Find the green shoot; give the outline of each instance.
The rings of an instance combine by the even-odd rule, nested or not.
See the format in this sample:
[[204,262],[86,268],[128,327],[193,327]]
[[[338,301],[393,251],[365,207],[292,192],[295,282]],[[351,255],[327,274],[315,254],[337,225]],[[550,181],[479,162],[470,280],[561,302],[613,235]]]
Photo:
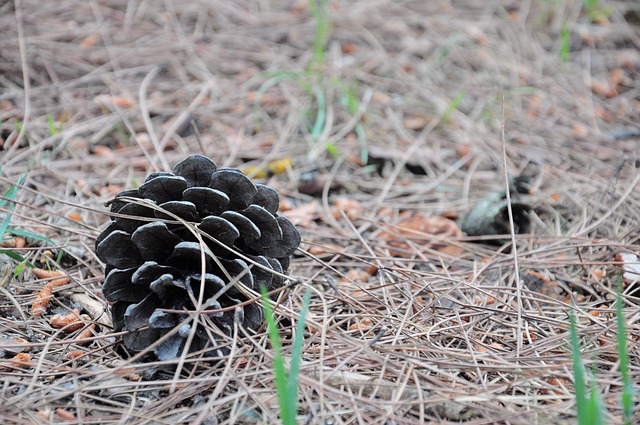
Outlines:
[[582,2],[586,13],[589,18],[591,22],[598,22],[606,19],[611,13],[611,9],[608,7],[601,7],[598,0],[583,0]]
[[318,108],[316,116],[313,127],[311,130],[311,135],[314,140],[317,140],[321,134],[324,128],[326,120],[326,106],[324,92],[318,87],[314,87],[314,93]]
[[465,95],[464,91],[461,91],[451,102],[448,106],[443,115],[442,120],[442,121],[446,123],[449,122],[451,115],[456,109],[465,96]]
[[633,424],[633,399],[634,391],[632,382],[629,375],[626,333],[626,325],[622,307],[622,276],[618,275],[617,283],[616,308],[618,335],[618,347],[620,367],[620,371],[623,383],[623,390],[621,398],[621,402],[623,410],[624,424],[629,425]]
[[561,30],[561,40],[560,57],[563,62],[567,62],[569,54],[570,42],[569,29],[567,24],[565,23]]
[[315,63],[312,65],[315,66],[315,71],[321,79],[322,69],[324,65],[324,48],[326,40],[330,28],[329,9],[327,0],[309,0],[309,7],[316,24],[316,31],[314,45],[314,51]]
[[591,390],[587,398],[586,371],[581,359],[581,354],[578,339],[578,333],[573,308],[570,312],[571,336],[571,347],[573,363],[578,424],[581,425],[604,425],[605,421],[604,417],[606,411],[602,397],[598,392],[596,386],[593,384]]
[[266,290],[263,286],[261,290],[268,330],[268,336],[274,350],[274,366],[276,390],[279,403],[281,420],[283,425],[295,425],[296,421],[298,400],[298,385],[302,353],[303,337],[305,325],[305,317],[308,311],[310,298],[310,290],[306,291],[300,316],[296,327],[292,352],[292,357],[288,377],[285,369],[285,365],[280,337],[271,306],[267,294]]
[[0,207],[9,202],[8,210],[3,220],[0,224],[0,238],[3,238],[5,233],[6,233],[12,216],[12,211],[15,205],[12,201],[14,201],[18,191],[19,187],[23,185],[26,179],[26,174],[22,174],[19,178],[15,185],[11,186],[4,194],[4,199],[0,200]]
[[36,233],[30,231],[19,229],[8,229],[7,232],[15,236],[17,236],[39,240],[50,244],[54,244],[56,243],[52,240],[46,237]]
[[[344,102],[348,110],[352,114],[356,114],[359,109],[359,103],[353,91],[346,83],[342,83],[338,80],[335,82],[340,85],[344,94]],[[367,164],[368,160],[368,153],[366,135],[363,125],[360,122],[355,125],[355,131],[361,146],[360,153],[360,158],[361,164]]]
[[[26,180],[27,174],[25,173],[19,177],[15,185],[12,185],[4,194],[3,199],[0,199],[0,207],[8,203],[7,211],[0,225],[0,240],[4,240],[6,232],[17,236],[32,237],[53,242],[42,236],[27,231],[15,229],[9,229],[9,225],[12,217],[12,212],[15,205],[14,201],[17,195],[19,188],[23,185]],[[26,261],[25,258],[13,250],[9,249],[0,249],[0,253],[20,263],[20,267],[13,272],[16,277],[25,265],[32,268],[36,266]],[[0,166],[0,173],[2,172],[2,168]]]
[[55,122],[53,118],[49,113],[47,116],[47,117],[49,128],[50,135],[54,137],[57,132],[57,128],[56,130]]

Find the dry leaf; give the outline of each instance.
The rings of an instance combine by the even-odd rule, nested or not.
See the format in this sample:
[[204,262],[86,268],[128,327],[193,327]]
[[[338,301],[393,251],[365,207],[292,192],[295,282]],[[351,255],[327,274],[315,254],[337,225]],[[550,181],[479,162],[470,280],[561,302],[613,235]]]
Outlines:
[[351,55],[357,52],[358,48],[357,44],[356,44],[352,42],[345,42],[341,44],[341,50],[343,54]]
[[[545,381],[550,384],[554,388],[546,389],[542,389],[540,393],[547,394],[552,394],[559,395],[566,394],[565,389],[570,387],[569,383],[566,379],[562,378],[555,378],[546,378]],[[555,390],[559,386],[561,388]]]
[[55,415],[59,418],[63,420],[76,420],[76,418],[75,414],[65,409],[60,408],[56,408]]
[[449,243],[448,240],[455,240],[462,237],[462,233],[457,224],[452,220],[438,215],[428,216],[421,212],[405,212],[400,215],[401,220],[397,224],[390,226],[380,234],[380,238],[388,241],[387,244],[398,249],[389,249],[391,255],[406,258],[411,257],[412,245],[416,245],[424,249],[430,249],[439,251],[448,255],[457,256],[463,252],[463,249]]
[[566,294],[563,288],[556,282],[552,280],[544,274],[542,272],[530,270],[522,277],[526,287],[530,290],[544,295],[550,298],[560,301],[566,301],[568,294]]
[[94,98],[94,103],[99,106],[113,106],[121,108],[129,108],[135,105],[135,100],[131,98],[123,96],[100,95]]
[[602,268],[596,268],[592,270],[592,277],[599,280],[606,276],[606,271]]
[[341,252],[343,248],[339,246],[335,245],[323,245],[321,246],[315,245],[310,247],[307,251],[310,254],[322,259],[328,257],[332,257]]
[[289,220],[297,226],[304,227],[310,227],[313,222],[316,218],[321,207],[318,201],[314,200],[305,204],[303,204],[295,208],[288,210],[286,215]]
[[95,145],[93,148],[93,154],[97,156],[104,157],[112,156],[114,154],[113,153],[112,149],[106,146],[102,145]]
[[358,330],[364,332],[369,330],[373,327],[373,323],[371,319],[367,318],[361,318],[360,321],[349,326],[348,330],[350,331],[354,331]]
[[83,223],[83,220],[79,213],[73,212],[75,213],[70,213],[68,216],[68,218],[74,221],[81,223]]
[[422,115],[416,115],[416,116],[403,120],[403,125],[406,129],[415,131],[419,131],[425,128],[428,124],[430,120],[429,117]]
[[591,89],[593,93],[602,96],[606,98],[611,98],[617,96],[617,91],[607,82],[593,81],[591,85]]
[[27,353],[18,353],[12,358],[6,361],[0,362],[0,370],[9,371],[18,368],[29,366],[30,361],[32,357]]
[[91,34],[82,39],[79,44],[81,48],[82,47],[85,48],[94,46],[97,43],[98,39],[98,35],[96,34]]
[[257,101],[261,106],[275,106],[281,104],[285,99],[281,96],[277,95],[272,95],[268,93],[251,92],[247,92],[246,96],[246,101],[249,103],[253,103]]
[[70,360],[75,360],[77,361],[82,359],[82,358],[85,354],[83,351],[75,350],[71,351],[70,351],[65,354],[65,359]]
[[345,277],[339,279],[340,282],[352,282],[364,283],[368,280],[370,276],[367,270],[359,269],[350,269],[347,273]]
[[582,124],[578,123],[573,123],[572,128],[572,133],[576,136],[580,138],[585,138],[589,136],[590,132],[588,127]]
[[343,210],[349,220],[354,221],[361,217],[363,212],[363,208],[360,202],[356,200],[348,198],[340,197],[336,198],[332,206],[332,215],[335,220],[342,218],[342,212]]
[[0,244],[1,247],[8,248],[15,248],[20,249],[25,247],[26,245],[26,241],[24,238],[20,237],[15,237],[2,241]]
[[371,103],[373,104],[377,104],[385,106],[390,104],[392,100],[390,96],[384,93],[380,92],[374,92],[371,98]]

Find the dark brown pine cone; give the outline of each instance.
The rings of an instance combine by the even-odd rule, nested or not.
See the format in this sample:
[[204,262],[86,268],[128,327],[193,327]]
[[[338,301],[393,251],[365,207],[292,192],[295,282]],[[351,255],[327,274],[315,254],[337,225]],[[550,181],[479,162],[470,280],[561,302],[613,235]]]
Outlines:
[[[215,163],[203,155],[192,155],[177,164],[172,173],[164,172],[150,174],[139,189],[123,191],[108,203],[112,213],[118,214],[96,239],[96,254],[106,265],[103,293],[111,304],[115,331],[131,331],[123,337],[125,347],[134,352],[141,351],[170,332],[187,318],[201,299],[208,311],[237,305],[247,300],[246,291],[241,291],[237,282],[259,293],[262,285],[271,290],[283,286],[290,257],[301,242],[300,234],[289,220],[278,214],[279,196],[275,190],[264,185],[252,183],[240,170],[229,168],[218,169]],[[243,306],[207,315],[209,320],[224,334],[231,335],[235,319],[245,328],[257,330],[264,322],[263,309],[253,302]],[[189,320],[153,350],[159,360],[169,360],[181,354],[195,321]],[[188,351],[205,350],[212,354],[221,355],[228,351],[221,339],[199,325]],[[202,249],[195,234],[200,234],[209,250]],[[196,226],[197,230],[181,223],[175,216]],[[203,277],[202,253],[205,260]]]

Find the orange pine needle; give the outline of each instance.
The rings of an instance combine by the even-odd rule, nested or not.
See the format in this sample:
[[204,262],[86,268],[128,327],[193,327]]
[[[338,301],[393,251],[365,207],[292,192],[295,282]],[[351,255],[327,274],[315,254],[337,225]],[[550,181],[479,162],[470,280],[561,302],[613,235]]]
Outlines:
[[35,276],[40,279],[45,279],[57,277],[61,277],[66,276],[64,272],[58,270],[54,271],[47,270],[39,268],[34,268],[30,270],[34,275]]
[[0,365],[0,370],[8,371],[16,368],[17,367],[23,367],[28,365],[32,357],[27,353],[18,353],[12,358],[6,362],[2,362]]
[[55,412],[56,416],[64,420],[75,420],[76,418],[75,414],[67,410],[61,408],[57,408]]
[[[64,285],[70,282],[70,279],[64,275],[64,273],[60,271],[50,271],[34,268],[31,272],[37,277],[42,279],[44,278],[59,277],[46,283],[37,295],[32,306],[32,313],[35,318],[39,318],[46,310],[46,309],[49,304],[53,294],[53,288]],[[60,277],[58,276],[64,276],[66,277]]]
[[84,352],[77,350],[73,350],[75,351],[71,351],[65,354],[65,359],[70,360],[77,360],[82,358],[85,354]]
[[[50,319],[50,325],[55,328],[62,329],[66,333],[70,333],[79,329],[85,326],[81,319],[80,312],[78,309],[73,309],[69,314],[65,315],[56,315]],[[86,315],[82,315],[82,318],[89,317]]]
[[[77,339],[81,339],[80,340],[92,337],[94,335],[94,331],[96,326],[95,323],[91,323],[88,327],[78,334]],[[83,341],[77,343],[81,345],[89,344],[91,343],[90,339],[89,341]]]

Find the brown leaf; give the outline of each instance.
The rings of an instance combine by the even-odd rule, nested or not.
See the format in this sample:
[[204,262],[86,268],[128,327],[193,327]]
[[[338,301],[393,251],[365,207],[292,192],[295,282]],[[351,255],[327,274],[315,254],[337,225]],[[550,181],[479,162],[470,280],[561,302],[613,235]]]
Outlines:
[[91,47],[95,45],[97,43],[98,39],[98,34],[93,33],[87,36],[83,39],[80,41],[79,45],[84,48]]
[[288,210],[286,214],[287,218],[293,223],[298,226],[305,227],[310,227],[313,222],[317,217],[321,207],[318,201],[314,200],[305,204],[303,204],[295,208]]
[[94,103],[99,106],[115,106],[121,108],[129,108],[135,105],[135,101],[131,98],[123,96],[100,95],[94,98]]
[[335,220],[342,218],[342,210],[350,220],[354,221],[361,217],[363,212],[363,208],[360,202],[356,200],[348,198],[340,197],[336,198],[332,206],[332,215]]
[[397,224],[390,226],[380,234],[380,239],[387,240],[388,245],[399,249],[390,249],[390,255],[406,258],[411,257],[412,245],[416,245],[423,249],[433,249],[448,255],[459,256],[463,251],[463,249],[449,243],[448,240],[455,240],[462,237],[462,233],[457,224],[452,220],[438,215],[428,216],[421,212],[412,213],[407,211],[401,214],[401,219]]
[[415,131],[419,131],[425,128],[428,124],[430,120],[428,116],[422,115],[417,115],[403,120],[403,125],[406,129]]

